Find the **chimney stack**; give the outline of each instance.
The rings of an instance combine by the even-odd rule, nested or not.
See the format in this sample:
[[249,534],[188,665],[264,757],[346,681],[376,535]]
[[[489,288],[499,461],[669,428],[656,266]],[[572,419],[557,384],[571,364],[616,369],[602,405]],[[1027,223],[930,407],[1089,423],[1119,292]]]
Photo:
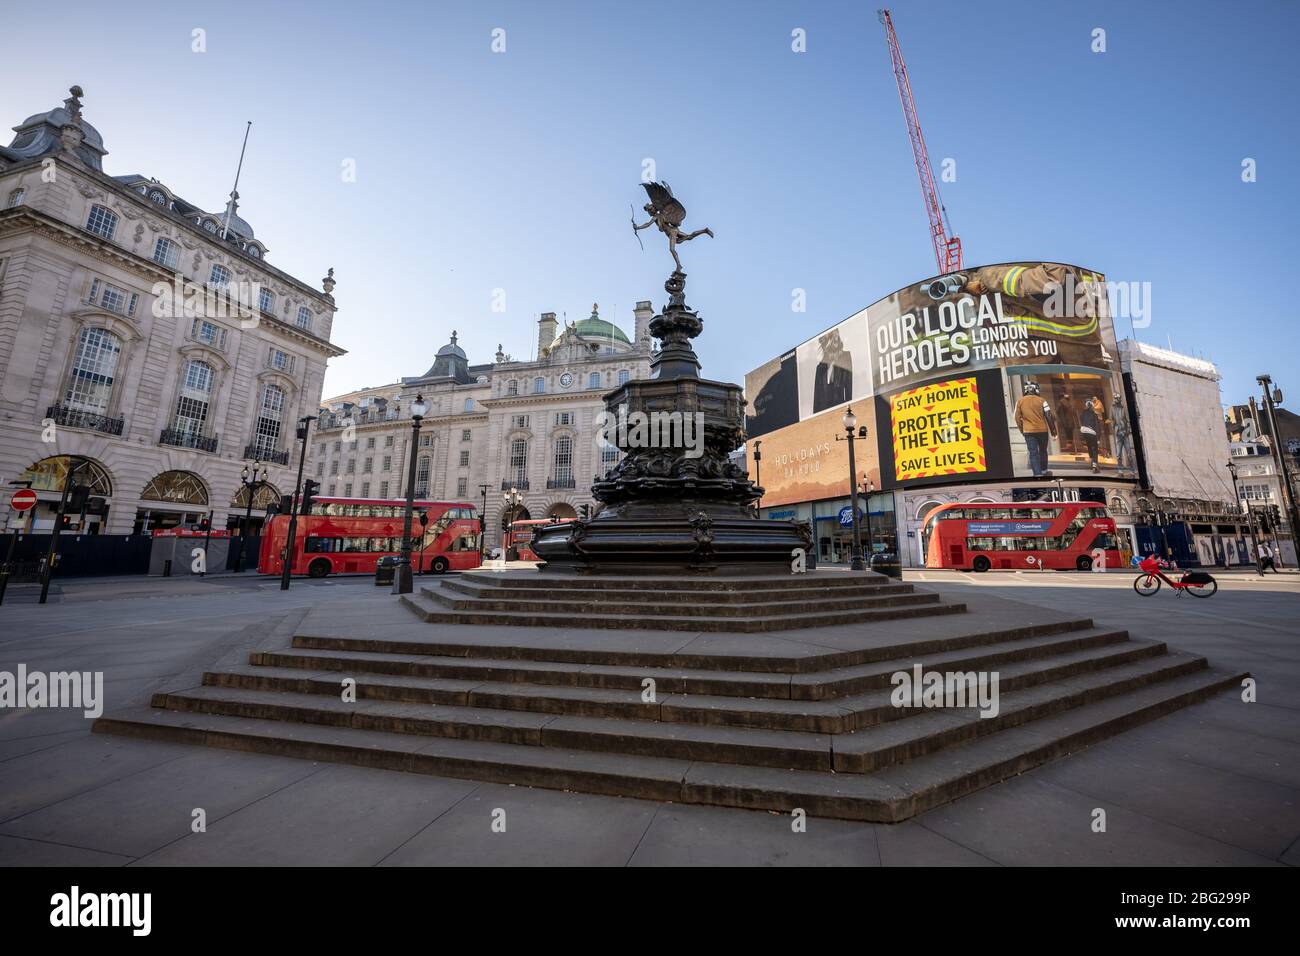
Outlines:
[[648,350],[650,336],[648,330],[648,326],[654,314],[653,306],[649,300],[641,300],[636,303],[634,310],[635,315],[633,344],[637,347],[645,346]]
[[555,339],[557,326],[556,316],[554,312],[542,313],[538,323],[538,335],[537,356],[539,360],[545,355],[545,351]]

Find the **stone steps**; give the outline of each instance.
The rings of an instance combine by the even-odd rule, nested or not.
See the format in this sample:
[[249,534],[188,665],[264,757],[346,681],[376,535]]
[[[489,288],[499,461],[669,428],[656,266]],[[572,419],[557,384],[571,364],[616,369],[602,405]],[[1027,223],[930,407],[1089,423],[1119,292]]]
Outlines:
[[[210,666],[200,680],[155,695],[152,708],[99,719],[94,730],[528,786],[861,819],[895,822],[1215,693],[1243,676],[1209,669],[1205,659],[1047,610],[972,594],[969,608],[872,574],[652,578],[475,571],[400,599],[376,596],[355,607],[312,610],[290,630],[275,630],[241,662]],[[977,699],[918,708],[893,700],[897,674],[997,674],[996,714],[981,716]]]
[[703,631],[734,633],[751,633],[903,619],[922,616],[963,613],[966,605],[932,600],[910,606],[879,607],[833,611],[809,610],[807,605],[799,605],[803,610],[793,617],[789,614],[759,614],[743,617],[725,615],[701,616],[693,614],[606,613],[604,608],[591,608],[579,618],[572,612],[512,610],[455,610],[448,608],[421,591],[401,596],[400,602],[424,622],[448,627],[462,625],[572,628],[576,626],[614,630]]
[[678,693],[723,696],[822,700],[889,685],[891,674],[921,662],[926,669],[953,670],[989,669],[993,666],[1127,641],[1127,632],[1097,628],[1081,628],[1056,634],[1028,637],[957,650],[890,659],[799,674],[593,664],[578,668],[558,662],[410,654],[386,654],[334,649],[326,651],[300,649],[254,652],[249,661],[258,668],[291,668],[361,674],[398,674],[430,681],[512,682],[642,691],[646,678],[654,680],[657,693]]
[[866,597],[890,594],[917,593],[914,585],[894,581],[879,575],[867,581],[853,581],[835,586],[824,584],[797,589],[770,586],[761,588],[710,591],[669,589],[653,591],[643,588],[541,588],[512,585],[492,585],[457,574],[440,579],[428,589],[440,591],[452,598],[459,596],[514,601],[545,600],[579,600],[585,603],[648,603],[660,606],[676,606],[689,602],[700,602],[714,605],[751,603],[757,601],[810,604],[840,598]]
[[[798,808],[811,815],[880,822],[897,822],[1233,686],[1244,675],[1204,668],[1144,685],[1118,695],[1090,700],[1067,710],[965,740],[869,773],[837,773],[549,746],[391,732],[325,724],[229,716],[159,708],[143,708],[98,719],[93,730],[138,737],[500,783],[671,801],[790,812]],[[681,752],[709,752],[707,743],[692,751],[690,730],[679,738]],[[563,732],[581,735],[589,731],[571,721]],[[754,737],[748,742],[761,749],[769,739]],[[515,724],[514,733],[528,733],[526,726]],[[885,728],[915,721],[892,721]]]
[[1124,662],[1046,686],[1001,693],[997,715],[981,718],[977,709],[908,710],[911,719],[894,721],[902,729],[875,727],[840,735],[677,723],[654,718],[653,708],[645,708],[653,719],[624,719],[484,708],[471,701],[408,702],[411,697],[371,697],[360,684],[356,703],[342,702],[339,681],[279,675],[209,673],[200,688],[156,695],[154,706],[167,709],[435,736],[800,769],[866,773],[968,739],[1204,668],[1205,660],[1188,655],[1164,655]]
[[[704,604],[685,603],[671,595],[661,595],[651,602],[646,592],[602,592],[597,595],[576,596],[560,599],[558,595],[539,595],[532,591],[529,599],[503,597],[488,587],[475,596],[434,586],[421,588],[420,593],[436,604],[453,612],[509,612],[520,615],[538,613],[572,616],[596,613],[605,616],[643,615],[661,617],[665,608],[673,608],[673,617],[698,618],[755,618],[778,617],[787,621],[805,613],[810,605],[806,600],[778,600],[782,595],[769,595],[767,600],[760,600],[758,595],[729,595],[730,601]],[[859,590],[841,588],[816,603],[818,610],[824,612],[939,604],[939,595],[914,592],[910,585],[881,585]],[[610,599],[616,593],[642,597],[640,601],[624,598]],[[746,597],[746,603],[737,602],[736,597]]]
[[[640,690],[573,685],[443,679],[430,675],[414,676],[408,671],[388,672],[388,678],[375,679],[354,667],[333,672],[319,671],[309,677],[282,667],[288,658],[259,658],[278,668],[277,673],[260,674],[260,668],[208,672],[203,682],[245,689],[271,689],[338,697],[344,676],[357,680],[357,700],[371,699],[621,719],[651,719],[665,722],[835,734],[847,733],[883,722],[912,716],[922,711],[892,706],[888,677],[892,670],[883,670],[879,688],[848,696],[819,700],[659,692],[649,704]],[[1124,641],[1093,646],[1045,657],[995,663],[1002,693],[1164,654],[1165,646],[1155,642]],[[301,659],[310,671],[319,660]]]
[[948,633],[932,636],[898,635],[888,632],[850,649],[797,655],[749,654],[728,645],[725,650],[685,649],[669,652],[623,649],[629,642],[607,641],[598,645],[570,646],[565,643],[470,643],[414,637],[350,637],[313,633],[308,624],[292,638],[292,649],[351,652],[412,657],[450,657],[483,660],[678,669],[737,671],[765,673],[814,675],[820,672],[878,661],[904,658],[1093,629],[1091,619],[1062,619],[1045,623],[980,628],[968,627],[960,615],[943,619]]

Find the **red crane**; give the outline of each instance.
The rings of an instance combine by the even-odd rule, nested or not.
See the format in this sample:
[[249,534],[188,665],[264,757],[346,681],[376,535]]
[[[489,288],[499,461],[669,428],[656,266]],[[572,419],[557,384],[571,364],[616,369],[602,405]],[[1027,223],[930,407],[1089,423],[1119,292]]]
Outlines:
[[946,210],[941,201],[919,121],[907,71],[889,10],[878,10],[879,21],[884,25],[893,68],[898,88],[928,218],[935,258],[941,275],[960,271],[962,267],[961,241],[952,231]]

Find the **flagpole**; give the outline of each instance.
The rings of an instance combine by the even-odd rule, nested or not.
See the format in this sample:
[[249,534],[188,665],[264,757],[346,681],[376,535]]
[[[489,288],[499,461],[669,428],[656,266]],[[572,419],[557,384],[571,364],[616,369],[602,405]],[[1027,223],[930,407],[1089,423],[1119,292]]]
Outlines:
[[231,198],[228,203],[222,233],[222,239],[225,240],[228,234],[229,222],[233,211],[232,209],[237,193],[238,182],[242,171],[242,164],[244,157],[248,138],[251,127],[251,121],[247,121],[246,129],[233,188],[232,187]]

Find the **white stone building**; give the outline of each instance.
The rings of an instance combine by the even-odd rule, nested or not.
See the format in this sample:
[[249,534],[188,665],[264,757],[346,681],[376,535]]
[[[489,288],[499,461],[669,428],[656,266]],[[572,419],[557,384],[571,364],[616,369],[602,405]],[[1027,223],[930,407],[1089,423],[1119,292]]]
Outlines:
[[5,482],[32,481],[41,500],[29,529],[50,529],[69,460],[88,460],[79,478],[97,499],[79,531],[116,534],[196,522],[211,511],[215,528],[227,527],[245,512],[240,470],[257,458],[270,468],[269,482],[255,497],[255,515],[280,494],[293,491],[295,421],[317,410],[327,360],[344,352],[329,341],[335,312],[332,272],[320,291],[266,262],[267,248],[237,211],[235,193],[223,212],[209,212],[181,198],[166,184],[139,174],[111,176],[103,172],[104,139],[82,116],[79,87],[59,108],[35,114],[15,127],[16,137],[0,153],[0,472]]
[[421,499],[468,502],[487,515],[487,544],[497,547],[507,515],[503,493],[515,487],[523,499],[516,518],[575,517],[583,504],[595,505],[590,494],[591,482],[617,460],[616,450],[597,447],[597,415],[604,410],[603,395],[627,380],[648,377],[652,355],[648,327],[654,311],[649,301],[637,302],[633,338],[600,316],[595,305],[590,317],[559,329],[555,313],[543,313],[538,323],[537,359],[520,362],[498,350],[491,363],[471,364],[454,331],[425,373],[387,385],[325,399],[315,439],[313,475],[325,496],[398,499],[404,497],[412,431],[408,407],[418,394],[431,404],[419,435],[415,492]]

